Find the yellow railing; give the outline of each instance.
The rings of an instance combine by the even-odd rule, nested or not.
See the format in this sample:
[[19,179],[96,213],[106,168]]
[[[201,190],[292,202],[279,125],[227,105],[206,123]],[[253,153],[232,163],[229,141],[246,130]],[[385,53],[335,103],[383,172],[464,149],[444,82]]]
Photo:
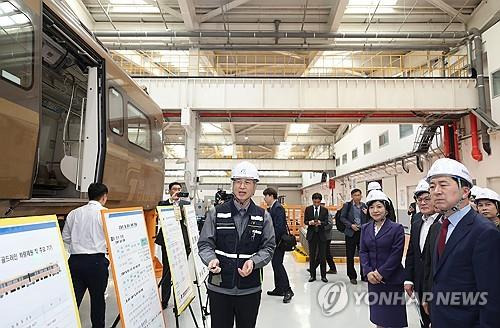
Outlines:
[[440,53],[376,54],[351,52],[339,54],[300,54],[281,52],[277,54],[273,53],[203,53],[192,55],[185,51],[181,52],[177,51],[144,51],[140,52],[130,51],[114,51],[112,55],[114,60],[132,75],[145,76],[200,76],[297,77],[406,77],[469,77],[467,55],[442,55]]

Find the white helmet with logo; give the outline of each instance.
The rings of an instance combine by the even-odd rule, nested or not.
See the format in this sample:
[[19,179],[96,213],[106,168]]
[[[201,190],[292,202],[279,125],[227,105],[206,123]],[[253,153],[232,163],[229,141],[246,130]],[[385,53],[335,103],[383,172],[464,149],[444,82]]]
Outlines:
[[489,200],[493,201],[500,202],[500,198],[498,194],[494,191],[488,188],[481,188],[481,189],[477,194],[475,198],[476,203],[477,202],[480,200]]
[[249,162],[245,161],[238,164],[233,168],[231,178],[233,180],[242,178],[245,179],[252,179],[256,181],[257,183],[259,180],[259,174],[257,169],[255,165]]
[[379,190],[372,190],[368,195],[366,199],[366,202],[367,206],[368,206],[375,201],[383,201],[387,202],[388,205],[389,201],[389,200],[385,193]]
[[477,186],[473,186],[470,191],[471,196],[476,197],[480,192],[481,194],[481,192],[483,188]]
[[382,190],[382,188],[379,182],[373,181],[369,183],[367,188],[367,192],[369,192],[373,190]]
[[456,178],[460,178],[468,182],[471,187],[473,185],[472,178],[467,168],[461,163],[455,160],[448,158],[440,158],[434,162],[427,174],[426,180],[429,182],[433,177],[440,176],[448,176]]
[[428,182],[424,179],[423,179],[421,180],[420,180],[415,190],[414,195],[416,197],[423,193],[428,193],[429,191],[429,186]]

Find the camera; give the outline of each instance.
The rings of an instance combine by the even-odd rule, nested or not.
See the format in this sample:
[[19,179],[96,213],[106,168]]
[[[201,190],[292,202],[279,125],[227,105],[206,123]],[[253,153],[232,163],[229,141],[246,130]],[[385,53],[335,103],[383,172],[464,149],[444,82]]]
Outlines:
[[177,196],[181,198],[185,198],[189,197],[189,193],[187,192],[181,192],[177,193]]
[[233,194],[231,193],[227,193],[226,191],[222,190],[218,190],[216,194],[215,195],[215,205],[221,204],[231,200],[233,199]]

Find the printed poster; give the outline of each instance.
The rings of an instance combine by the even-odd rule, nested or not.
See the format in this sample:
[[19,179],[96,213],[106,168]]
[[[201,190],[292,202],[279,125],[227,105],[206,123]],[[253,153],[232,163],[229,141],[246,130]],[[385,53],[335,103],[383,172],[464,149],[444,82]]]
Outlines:
[[199,238],[199,234],[195,210],[194,205],[184,205],[183,208],[185,214],[185,218],[187,223],[187,228],[192,256],[193,256],[195,272],[196,272],[198,285],[201,285],[205,280],[209,273],[208,267],[203,263],[199,255],[198,242]]
[[0,310],[1,316],[0,327],[31,328],[56,328],[81,327],[70,273],[58,223],[55,215],[19,218],[0,219]]
[[178,310],[179,316],[186,308],[194,298],[194,289],[188,263],[180,222],[180,212],[173,206],[158,206],[157,209],[159,218],[163,233],[169,262],[169,266],[172,276],[174,295]]
[[105,234],[112,270],[118,305],[120,313],[122,328],[161,328],[165,327],[157,284],[154,271],[152,258],[149,246],[145,220],[142,207],[125,209],[102,210],[102,217]]

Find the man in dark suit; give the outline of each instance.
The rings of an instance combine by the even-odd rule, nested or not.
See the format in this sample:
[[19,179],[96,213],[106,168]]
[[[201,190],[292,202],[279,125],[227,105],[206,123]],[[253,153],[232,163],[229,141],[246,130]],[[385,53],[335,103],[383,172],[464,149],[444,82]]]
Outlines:
[[[424,266],[424,254],[426,254],[426,247],[430,247],[427,241],[428,234],[431,227],[438,215],[435,211],[429,192],[429,185],[425,180],[421,180],[415,189],[414,197],[420,209],[419,213],[415,214],[411,227],[409,244],[405,261],[406,280],[404,283],[404,287],[408,295],[412,298],[414,292],[416,293],[419,303],[422,304],[423,294]],[[428,328],[430,323],[430,319],[421,305],[422,327]]]
[[[326,240],[324,231],[324,227],[328,224],[328,210],[324,207],[321,206],[322,195],[318,193],[314,193],[312,196],[313,205],[306,207],[304,214],[304,224],[308,226],[306,238],[309,244],[310,272],[310,277],[309,282],[316,281],[316,261],[319,261],[321,276],[321,280],[324,282],[328,282],[326,275],[326,268],[325,249]],[[315,257],[316,252],[318,252],[318,258]]]
[[[171,286],[172,282],[167,253],[164,238],[161,227],[160,228],[157,235],[155,241],[156,244],[161,246],[162,256],[163,273],[161,289],[162,299],[162,308],[165,309],[168,305],[171,293]],[[182,190],[181,184],[177,182],[173,182],[169,184],[169,199],[165,201],[160,201],[157,206],[165,206],[176,205],[182,208],[184,204],[185,205],[190,204],[190,202],[181,199],[178,195]],[[189,246],[189,242],[186,225],[183,223],[181,223],[184,241],[188,256],[190,251]],[[180,212],[184,215],[182,211]]]
[[[354,258],[356,249],[360,250],[360,231],[363,224],[367,222],[366,213],[366,205],[361,201],[362,193],[360,189],[353,189],[351,192],[351,196],[352,200],[344,205],[341,211],[340,220],[345,224],[345,230],[344,232],[345,236],[346,254],[347,270],[347,274],[352,284],[357,284],[357,273],[354,267]],[[360,274],[362,279],[364,279],[363,273],[360,264]]]
[[500,268],[500,233],[493,224],[472,209],[469,204],[469,193],[473,183],[470,174],[464,165],[454,160],[446,158],[442,158],[434,162],[427,176],[430,186],[431,196],[436,206],[443,215],[442,221],[435,248],[432,266],[433,274],[432,298],[430,311],[432,327],[461,327],[465,328],[476,327],[498,327],[500,315],[500,285],[497,278]]
[[[329,269],[326,274],[337,274],[336,264],[335,264],[333,256],[331,252],[331,248],[330,246],[332,238],[332,231],[334,224],[333,219],[333,215],[329,213],[329,216],[328,223],[324,228],[324,232],[326,240],[325,247],[325,253],[326,261],[328,265]],[[315,270],[316,270],[319,265],[319,261],[314,262],[316,263]],[[308,272],[311,270],[307,268]],[[315,255],[318,256],[318,254]]]
[[268,291],[267,294],[271,296],[283,296],[283,303],[289,303],[294,294],[290,286],[288,276],[283,263],[285,252],[280,246],[280,242],[283,235],[287,234],[287,226],[285,209],[283,207],[277,200],[277,191],[272,188],[266,188],[263,192],[265,202],[268,206],[268,211],[272,219],[276,241],[277,248],[276,246],[272,259],[272,264],[274,276],[274,283],[275,287],[273,291]]

